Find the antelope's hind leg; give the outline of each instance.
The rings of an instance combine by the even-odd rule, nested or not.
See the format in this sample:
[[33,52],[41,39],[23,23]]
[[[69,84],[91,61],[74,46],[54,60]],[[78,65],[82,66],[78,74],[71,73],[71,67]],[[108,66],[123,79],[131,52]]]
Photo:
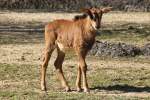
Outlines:
[[52,46],[47,46],[45,49],[44,53],[43,60],[41,68],[41,90],[46,91],[46,82],[45,78],[46,76],[46,72],[48,64],[49,61],[52,53],[54,49],[54,48],[53,44]]
[[64,76],[62,68],[63,60],[64,62],[65,53],[58,48],[57,47],[57,52],[58,54],[56,59],[54,63],[54,65],[56,69],[58,78],[61,82],[62,86],[65,87],[65,91],[67,92],[70,91],[70,87],[69,87],[67,82]]

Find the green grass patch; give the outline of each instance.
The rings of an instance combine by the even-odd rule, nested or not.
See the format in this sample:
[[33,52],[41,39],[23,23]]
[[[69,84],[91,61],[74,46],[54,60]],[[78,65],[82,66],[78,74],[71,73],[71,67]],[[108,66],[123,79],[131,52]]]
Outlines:
[[7,91],[3,92],[0,91],[0,98],[2,99],[17,100],[23,100],[21,99],[29,100],[33,100],[37,99],[40,100],[38,99],[42,100],[40,99],[45,100],[51,100],[55,99],[60,100],[78,100],[76,99],[81,100],[81,99],[84,100],[142,100],[140,99],[149,100],[150,98],[150,97],[145,97],[147,98],[141,97],[133,97],[135,96],[129,97],[123,96],[107,95],[102,95],[92,94],[88,93],[90,94],[82,93],[58,93],[54,92],[40,93],[28,91],[24,92],[16,92],[18,91],[11,92]]
[[[62,91],[59,80],[57,79],[56,74],[53,67],[48,67],[47,74],[47,83],[48,91],[46,94],[42,92],[41,93],[40,86],[39,75],[40,70],[38,66],[38,65],[23,64],[17,65],[19,64],[8,64],[0,63],[0,78],[1,82],[0,93],[0,99],[6,99],[13,100],[26,99],[33,100],[38,99],[42,99],[46,100],[51,99],[74,100],[78,99],[93,100],[97,100],[101,99],[110,100],[114,99],[117,100],[125,100],[132,99],[130,100],[146,99],[148,100],[149,98],[144,98],[136,96],[124,96],[118,95],[116,94],[125,93],[141,93],[145,92],[146,93],[150,92],[150,70],[147,68],[137,67],[139,66],[131,67],[124,67],[120,68],[108,66],[109,67],[99,67],[102,65],[95,65],[95,68],[91,70],[88,70],[88,74],[87,72],[90,87],[92,92],[88,94],[84,93],[78,93],[74,91],[69,93],[62,92]],[[76,77],[76,67],[68,68],[64,66],[64,72],[70,86],[74,89]],[[121,61],[127,61],[130,63],[130,59],[121,59]],[[112,61],[111,59],[107,59],[105,60]],[[97,61],[100,59],[94,59]]]

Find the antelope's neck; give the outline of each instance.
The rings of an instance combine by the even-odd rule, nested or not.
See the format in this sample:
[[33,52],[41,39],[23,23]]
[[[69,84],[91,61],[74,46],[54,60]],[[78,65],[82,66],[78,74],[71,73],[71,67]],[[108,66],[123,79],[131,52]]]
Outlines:
[[89,36],[95,37],[96,33],[96,23],[90,19],[89,15],[88,17],[82,20],[81,29],[84,35]]

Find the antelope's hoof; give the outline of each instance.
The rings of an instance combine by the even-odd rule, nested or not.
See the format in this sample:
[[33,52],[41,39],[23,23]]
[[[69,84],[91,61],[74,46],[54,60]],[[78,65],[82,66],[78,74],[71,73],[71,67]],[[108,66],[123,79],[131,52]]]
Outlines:
[[72,90],[68,87],[66,87],[65,90],[66,92],[70,92]]
[[40,89],[43,91],[47,91],[47,89],[45,88]]
[[81,88],[77,88],[77,92],[82,92],[82,89]]
[[41,89],[43,91],[47,91],[46,87],[42,86]]
[[87,88],[85,88],[84,91],[85,93],[89,93],[91,91]]

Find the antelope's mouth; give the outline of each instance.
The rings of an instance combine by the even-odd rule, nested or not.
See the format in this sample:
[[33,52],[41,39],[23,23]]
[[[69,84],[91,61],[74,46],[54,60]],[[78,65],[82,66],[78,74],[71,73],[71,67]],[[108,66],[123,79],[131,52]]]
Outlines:
[[96,29],[100,29],[100,28],[99,24],[97,27],[96,25]]

